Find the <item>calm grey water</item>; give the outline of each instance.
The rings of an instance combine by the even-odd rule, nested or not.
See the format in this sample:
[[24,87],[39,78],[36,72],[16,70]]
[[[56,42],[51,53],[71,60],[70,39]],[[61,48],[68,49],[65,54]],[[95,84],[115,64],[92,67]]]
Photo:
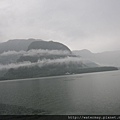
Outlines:
[[[2,112],[0,113],[7,114],[22,114],[22,110],[25,109],[29,108],[37,111],[34,111],[34,114],[41,114],[62,115],[68,115],[72,114],[79,115],[83,115],[87,114],[91,115],[98,114],[103,115],[120,114],[120,71],[115,71],[111,72],[106,72],[92,73],[76,75],[65,76],[51,77],[35,79],[30,79],[14,81],[10,81],[0,82],[0,103],[1,107],[0,108]],[[17,113],[13,112],[13,113],[9,110],[5,110],[5,109],[10,108],[12,112],[13,107],[14,108],[16,112],[15,106],[16,108],[18,105],[18,109],[21,105],[21,111],[17,110]],[[38,110],[41,110],[45,112],[41,112]],[[7,106],[9,107],[5,107],[5,105]]]

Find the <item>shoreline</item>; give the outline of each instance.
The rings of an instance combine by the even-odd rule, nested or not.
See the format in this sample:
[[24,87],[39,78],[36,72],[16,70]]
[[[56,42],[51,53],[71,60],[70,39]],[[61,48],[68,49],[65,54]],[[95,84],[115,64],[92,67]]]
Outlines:
[[19,79],[12,79],[0,80],[0,82],[10,82],[21,81],[34,80],[32,79],[36,80],[50,78],[56,78],[69,76],[80,75],[93,74],[107,72],[111,72],[115,71],[115,72],[120,70],[118,69],[116,70],[109,70],[101,71],[89,72],[91,71],[87,72],[78,73],[70,74],[56,75],[45,76],[39,77],[25,78],[21,79],[17,78]]

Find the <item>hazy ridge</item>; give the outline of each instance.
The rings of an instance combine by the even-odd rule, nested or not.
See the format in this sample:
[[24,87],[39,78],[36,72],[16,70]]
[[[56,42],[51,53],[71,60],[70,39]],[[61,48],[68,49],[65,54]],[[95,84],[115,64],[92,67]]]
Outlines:
[[[13,48],[8,48],[3,52],[0,55],[0,74],[1,80],[10,79],[30,78],[33,77],[41,77],[58,75],[73,74],[83,73],[94,72],[104,71],[111,70],[117,70],[117,68],[113,67],[107,67],[101,66],[95,62],[92,62],[92,60],[88,60],[76,55],[65,45],[64,44],[52,41],[48,41],[38,40],[40,41],[33,39],[28,39],[26,48],[25,47],[25,46],[20,48],[21,44],[19,46],[19,50],[14,48],[11,52],[11,49]],[[13,40],[11,41],[15,46],[15,43],[18,43],[22,40]],[[83,54],[87,56],[87,53],[91,53],[88,51],[85,53]],[[9,41],[5,43],[8,44],[9,47]],[[24,39],[22,42],[24,43],[25,41]],[[88,56],[89,58],[90,56],[88,54]]]
[[106,66],[113,66],[120,67],[120,50],[116,51],[107,51],[99,53],[93,53],[90,51],[86,49],[82,50],[79,50],[71,51],[76,55],[83,57],[82,58],[90,60],[95,62],[101,65]]

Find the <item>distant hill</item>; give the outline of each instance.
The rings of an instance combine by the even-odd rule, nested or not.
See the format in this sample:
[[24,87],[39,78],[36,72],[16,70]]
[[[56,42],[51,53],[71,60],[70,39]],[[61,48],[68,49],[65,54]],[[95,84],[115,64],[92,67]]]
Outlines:
[[14,40],[10,40],[6,42],[0,43],[0,53],[6,52],[9,51],[16,51],[25,50],[26,51],[27,50],[29,45],[37,39],[26,39],[28,40],[24,39],[12,39]]
[[[43,58],[50,59],[54,59],[64,57],[66,57],[66,55],[58,55],[50,56],[52,55],[44,56],[44,55],[40,57],[36,56],[32,57],[34,56],[24,56],[20,54],[13,54],[9,54],[9,51],[13,51],[13,53],[14,53],[15,50],[16,52],[23,51],[28,51],[32,49],[51,50],[63,50],[68,51],[70,57],[71,56],[76,56],[71,54],[72,53],[70,49],[68,47],[61,43],[51,41],[47,42],[49,41],[44,41],[40,39],[36,39],[30,38],[32,39],[16,39],[10,40],[6,42],[0,43],[0,64],[8,64],[18,62],[29,61],[33,62],[37,62],[38,59],[45,59]],[[4,53],[5,51],[7,55],[2,55],[2,53]]]
[[87,59],[102,65],[107,66],[113,66],[120,67],[120,50],[116,51],[109,51],[98,53],[93,53],[88,50],[74,50],[76,51],[71,51],[76,55],[78,55],[85,59]]
[[64,54],[58,55],[60,54],[53,55],[47,54],[49,55],[44,54],[41,56],[22,56],[16,61],[19,62],[28,61],[33,62],[37,62],[39,58],[40,59],[42,60],[43,59],[52,59],[63,58],[68,56],[73,57],[73,56],[76,57],[76,55],[73,55],[70,49],[65,45],[61,43],[52,41],[35,41],[31,43],[28,47],[28,51],[29,51],[34,49],[35,50],[50,50],[48,51],[55,50],[66,51],[69,53],[65,55]]
[[68,47],[63,44],[58,42],[48,41],[36,41],[32,42],[28,47],[28,50],[35,49],[42,49],[47,50],[45,49],[50,50],[66,50],[70,52],[71,54],[71,51]]
[[41,39],[35,39],[29,38],[31,39],[17,39],[9,40],[6,42],[0,43],[0,64],[5,64],[14,63],[18,60],[21,55],[19,54],[2,55],[5,51],[6,54],[9,54],[7,52],[11,51],[15,52],[14,51],[18,52],[21,51],[27,51],[29,45],[33,42],[37,40],[37,41],[40,40],[41,42]]
[[[108,71],[113,70],[119,70],[115,67],[110,67],[111,65],[107,67],[105,66],[101,66],[95,62],[93,62],[92,58],[94,58],[94,54],[87,50],[77,51],[73,51],[73,52],[65,45],[61,43],[52,41],[45,41],[39,40],[39,41],[35,39],[22,40],[18,39],[20,40],[11,40],[7,42],[3,43],[0,44],[4,46],[4,50],[1,46],[1,52],[6,51],[5,53],[1,53],[0,56],[0,80],[13,79],[20,79],[38,77],[54,76],[58,75],[75,74],[85,73],[92,72]],[[77,56],[80,55],[81,57]],[[84,58],[86,59],[81,59]]]

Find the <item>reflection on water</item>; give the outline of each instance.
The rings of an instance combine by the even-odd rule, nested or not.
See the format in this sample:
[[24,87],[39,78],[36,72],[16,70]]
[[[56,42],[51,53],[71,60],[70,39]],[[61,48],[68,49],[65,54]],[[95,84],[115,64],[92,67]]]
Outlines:
[[[92,73],[86,74],[77,75],[65,76],[55,77],[35,79],[31,80],[16,81],[0,82],[0,107],[0,114],[51,114],[56,115],[54,114],[60,115],[69,114],[76,114],[81,115],[85,114],[89,115],[96,114],[106,115],[110,114],[120,114],[120,86],[119,88],[120,80],[119,82],[120,75],[120,71],[115,71],[113,72]],[[9,110],[11,107],[12,111],[10,113]]]

